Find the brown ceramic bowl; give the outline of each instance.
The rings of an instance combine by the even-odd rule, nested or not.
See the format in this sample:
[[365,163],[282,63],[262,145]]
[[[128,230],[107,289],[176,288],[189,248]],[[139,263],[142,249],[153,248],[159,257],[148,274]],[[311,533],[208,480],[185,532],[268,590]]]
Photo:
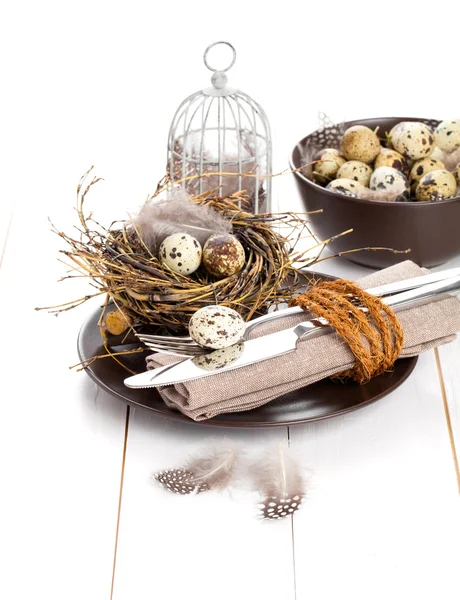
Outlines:
[[[374,268],[383,268],[408,259],[422,266],[434,267],[452,259],[460,253],[460,197],[433,203],[427,202],[390,202],[370,201],[353,198],[330,191],[312,182],[300,172],[296,172],[294,176],[306,210],[311,212],[322,208],[323,212],[309,217],[316,235],[323,240],[351,228],[353,232],[332,242],[329,247],[335,253],[361,247],[386,247],[398,250],[412,249],[409,254],[395,254],[384,251],[364,251],[346,256],[353,262]],[[345,126],[364,125],[374,129],[379,126],[379,137],[390,131],[393,126],[402,121],[419,121],[432,122],[432,120],[401,117],[402,118],[377,118],[347,122]],[[307,142],[310,136],[306,136],[293,150],[291,158],[291,166],[295,169],[302,165],[301,149]]]

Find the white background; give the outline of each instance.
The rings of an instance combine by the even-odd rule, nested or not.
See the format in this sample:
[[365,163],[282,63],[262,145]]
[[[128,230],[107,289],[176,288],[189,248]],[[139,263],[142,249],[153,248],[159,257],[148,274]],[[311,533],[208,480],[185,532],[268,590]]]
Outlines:
[[[7,599],[178,599],[183,597],[264,599],[393,598],[458,598],[460,516],[452,443],[460,434],[458,364],[460,344],[441,349],[442,381],[434,352],[422,357],[414,377],[387,399],[350,416],[291,430],[291,441],[317,475],[308,510],[293,523],[259,524],[248,512],[245,504],[214,496],[193,503],[168,497],[149,482],[152,471],[180,461],[213,432],[201,426],[170,424],[142,411],[132,409],[127,429],[126,408],[101,392],[85,376],[66,369],[77,361],[75,338],[89,308],[81,308],[58,317],[32,311],[34,307],[68,300],[88,291],[84,284],[55,283],[65,268],[55,260],[60,243],[49,231],[48,216],[65,231],[76,221],[73,210],[76,183],[91,164],[104,180],[94,193],[91,207],[106,223],[142,203],[164,174],[168,126],[179,103],[189,94],[208,85],[210,73],[201,62],[206,45],[221,39],[233,42],[239,56],[228,81],[254,97],[265,109],[272,123],[275,172],[285,168],[293,144],[316,127],[319,109],[335,120],[382,116],[459,117],[458,32],[460,9],[456,3],[286,2],[68,2],[38,2],[4,1],[0,10],[0,306],[2,318],[0,459],[2,476],[0,545],[3,555],[0,597]],[[227,433],[256,452],[276,440],[287,441],[285,428],[271,431]],[[276,180],[274,192],[281,210],[301,208],[290,175]],[[336,261],[323,269],[351,277],[366,270]],[[124,464],[123,498],[120,505],[120,478]],[[451,417],[451,438],[445,415]]]

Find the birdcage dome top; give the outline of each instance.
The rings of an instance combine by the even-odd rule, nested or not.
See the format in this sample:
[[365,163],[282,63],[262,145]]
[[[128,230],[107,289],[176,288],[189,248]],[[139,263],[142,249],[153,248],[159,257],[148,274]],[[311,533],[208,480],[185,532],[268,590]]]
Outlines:
[[[192,94],[183,101],[174,115],[170,130],[168,144],[168,171],[173,181],[182,181],[184,186],[193,193],[201,193],[209,189],[220,188],[222,195],[227,195],[244,189],[255,198],[254,209],[258,213],[261,196],[266,200],[270,195],[270,183],[267,177],[271,172],[271,138],[269,122],[261,106],[247,94],[228,85],[227,71],[232,67],[236,59],[236,52],[233,46],[227,42],[216,42],[206,49],[203,59],[206,67],[212,71],[211,86]],[[220,43],[230,48],[232,55],[230,63],[224,68],[218,70],[211,65],[209,51]],[[216,174],[205,178],[203,175]]]

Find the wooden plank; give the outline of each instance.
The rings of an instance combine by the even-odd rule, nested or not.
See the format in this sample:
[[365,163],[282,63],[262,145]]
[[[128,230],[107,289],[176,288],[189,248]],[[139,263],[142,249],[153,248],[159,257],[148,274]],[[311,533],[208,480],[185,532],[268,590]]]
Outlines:
[[460,451],[460,375],[459,371],[460,355],[460,339],[457,339],[450,344],[439,347],[436,354],[439,382],[443,400],[445,415],[445,423],[449,437],[451,447],[452,461],[452,466],[455,471],[459,492],[460,494],[460,469],[459,465]]
[[415,373],[395,392],[378,402],[348,415],[302,427],[290,428],[291,446],[303,456],[306,464],[314,473],[313,487],[303,512],[294,517],[295,556],[297,597],[319,600],[352,594],[356,600],[410,597],[427,599],[435,596],[450,599],[458,596],[457,570],[460,558],[460,514],[458,510],[458,496],[434,353],[421,355]]
[[287,428],[267,430],[214,430],[203,425],[178,423],[161,419],[142,409],[134,409],[130,422],[113,600],[163,598],[199,597],[205,600],[230,600],[242,595],[246,598],[294,599],[294,588],[291,521],[277,522],[264,522],[257,519],[254,512],[257,496],[247,492],[247,481],[241,475],[233,492],[209,492],[194,496],[178,496],[166,491],[150,479],[153,473],[167,467],[179,466],[193,452],[213,445],[224,437],[243,444],[250,459],[281,440],[287,444]]
[[[0,596],[14,599],[36,597],[39,589],[49,598],[108,598],[111,584],[122,456],[126,414],[126,407],[99,391],[86,374],[69,371],[68,366],[77,362],[76,341],[79,328],[87,313],[85,309],[68,312],[57,318],[43,312],[34,312],[34,306],[63,301],[88,290],[79,279],[71,290],[54,283],[63,273],[63,267],[55,260],[59,239],[49,233],[46,215],[54,212],[53,204],[36,203],[32,195],[16,209],[0,275],[0,307],[2,318],[2,343],[0,351],[3,380],[1,418],[0,450],[3,461],[2,476],[3,495],[0,527],[8,558],[8,567],[3,570],[0,585]],[[64,227],[71,226],[68,220],[63,222]]]

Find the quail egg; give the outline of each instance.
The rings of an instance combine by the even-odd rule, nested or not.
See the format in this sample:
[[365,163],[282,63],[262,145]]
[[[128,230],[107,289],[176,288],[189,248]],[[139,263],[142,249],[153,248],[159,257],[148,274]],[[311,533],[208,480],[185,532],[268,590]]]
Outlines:
[[312,175],[313,179],[316,183],[324,185],[335,178],[339,169],[346,161],[339,153],[339,150],[328,148],[315,153],[314,160],[318,161],[313,166],[313,171]]
[[394,149],[401,154],[410,159],[417,160],[431,155],[435,145],[435,139],[434,135],[429,127],[423,123],[417,122],[402,122],[392,129],[392,135],[390,132],[391,141]]
[[447,120],[442,122],[436,127],[435,134],[437,146],[442,150],[448,153],[452,152],[458,148],[460,148],[460,119],[453,120]]
[[400,130],[400,126],[404,123],[397,123],[390,131],[388,135],[387,133],[387,138],[390,144],[392,149],[394,148],[394,141],[399,134]]
[[368,165],[364,163],[359,161],[354,160],[345,162],[340,168],[337,173],[337,178],[339,179],[343,178],[353,180],[358,182],[367,187],[369,183],[370,178],[372,174],[372,168]]
[[337,179],[329,183],[325,188],[334,192],[353,197],[359,197],[359,194],[367,189],[366,187],[359,182],[351,179],[341,178],[342,179]]
[[445,169],[445,165],[439,160],[433,159],[430,155],[430,157],[421,159],[416,162],[413,166],[410,173],[410,182],[411,188],[414,192],[421,178],[426,174],[433,171],[441,169]]
[[394,150],[386,148],[381,148],[380,152],[375,161],[374,166],[374,170],[382,166],[386,166],[394,168],[400,171],[407,176],[409,175],[409,166],[406,159],[398,152]]
[[454,174],[456,178],[458,184],[460,185],[460,163],[459,163],[456,168],[454,172]]
[[241,341],[228,347],[216,350],[209,353],[196,356],[192,359],[193,364],[206,371],[213,371],[227,367],[235,362],[242,355],[244,348],[244,342]]
[[426,201],[432,201],[445,199],[453,197],[456,193],[457,187],[457,183],[453,174],[444,169],[439,169],[426,174],[421,178],[416,190],[416,199],[421,202]]
[[166,237],[160,246],[159,255],[161,262],[166,265],[174,272],[186,275],[191,274],[197,270],[200,265],[202,256],[202,249],[200,243],[193,237],[186,233],[179,232]]
[[189,322],[189,333],[193,340],[203,347],[215,349],[220,349],[229,347],[241,340],[245,330],[245,322],[239,313],[229,307],[214,305],[201,308],[193,314]]
[[203,248],[203,264],[207,271],[213,275],[219,278],[230,276],[241,270],[245,263],[245,254],[243,246],[237,238],[231,234],[214,234],[208,238]]
[[357,125],[351,127],[346,130],[342,138],[341,149],[342,153],[347,160],[357,160],[368,164],[372,163],[380,152],[381,146],[379,139],[376,133],[366,126]]
[[401,201],[409,200],[410,194],[408,181],[405,175],[396,169],[391,167],[384,166],[376,168],[371,177],[370,184],[370,189],[374,191],[387,191],[389,196],[394,196],[394,200]]

